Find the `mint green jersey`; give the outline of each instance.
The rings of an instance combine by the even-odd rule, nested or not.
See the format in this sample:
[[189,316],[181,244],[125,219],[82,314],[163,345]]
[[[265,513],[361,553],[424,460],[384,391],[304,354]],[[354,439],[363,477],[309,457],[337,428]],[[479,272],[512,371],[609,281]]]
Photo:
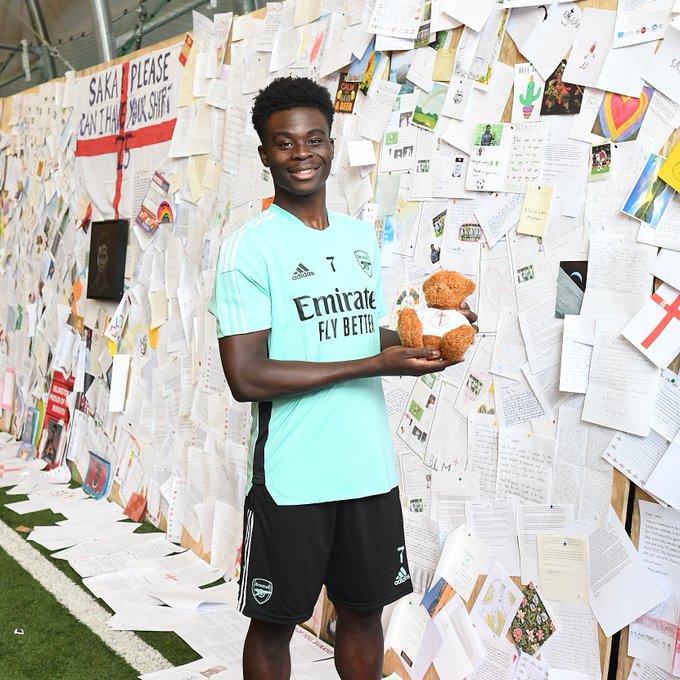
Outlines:
[[[323,230],[312,229],[281,208],[274,205],[238,230],[220,247],[213,295],[208,309],[216,316],[219,337],[269,329],[268,343],[269,359],[310,362],[336,362],[363,358],[380,353],[378,318],[385,314],[378,244],[373,225],[329,211],[329,226]],[[283,505],[302,504],[357,498],[387,492],[397,484],[384,396],[380,377],[348,380],[308,393],[289,396],[253,404],[253,423],[249,448],[248,489],[252,483],[254,457],[263,455],[266,486],[276,503]]]

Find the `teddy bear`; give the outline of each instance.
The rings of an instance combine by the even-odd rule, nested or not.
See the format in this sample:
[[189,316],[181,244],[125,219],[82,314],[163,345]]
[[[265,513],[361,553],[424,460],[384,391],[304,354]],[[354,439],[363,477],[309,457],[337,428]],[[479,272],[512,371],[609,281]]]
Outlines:
[[467,319],[459,310],[460,305],[475,289],[475,283],[458,272],[447,270],[439,270],[427,278],[423,284],[424,301],[415,307],[402,309],[398,314],[397,331],[404,346],[414,348],[431,348],[440,350],[442,358],[448,361],[462,361],[467,348],[474,342],[475,331]]

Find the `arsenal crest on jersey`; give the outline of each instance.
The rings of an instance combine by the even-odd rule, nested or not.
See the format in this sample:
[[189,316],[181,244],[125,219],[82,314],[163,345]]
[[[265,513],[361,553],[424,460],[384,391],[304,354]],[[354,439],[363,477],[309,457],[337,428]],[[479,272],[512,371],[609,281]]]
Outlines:
[[372,277],[373,271],[373,267],[369,256],[366,252],[361,250],[355,251],[355,256],[358,263],[364,272],[370,277]]

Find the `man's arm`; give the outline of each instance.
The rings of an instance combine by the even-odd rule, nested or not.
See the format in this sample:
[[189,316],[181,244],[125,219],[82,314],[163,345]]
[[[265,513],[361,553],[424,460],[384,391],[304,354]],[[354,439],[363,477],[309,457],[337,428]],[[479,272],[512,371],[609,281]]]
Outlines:
[[439,360],[439,350],[405,348],[400,345],[390,345],[376,355],[362,359],[334,362],[279,361],[268,358],[267,341],[269,330],[223,337],[218,341],[224,373],[234,398],[238,401],[267,401],[273,398],[309,392],[346,380],[356,378],[389,375],[411,375],[418,376],[440,371],[455,363]]
[[380,347],[381,351],[385,350],[386,348],[394,346],[398,346],[402,344],[397,332],[384,327],[380,327]]

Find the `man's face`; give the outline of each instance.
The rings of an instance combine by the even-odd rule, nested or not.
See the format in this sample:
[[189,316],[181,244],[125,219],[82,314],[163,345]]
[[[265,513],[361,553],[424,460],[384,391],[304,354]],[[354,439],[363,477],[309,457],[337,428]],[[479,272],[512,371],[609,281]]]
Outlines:
[[262,143],[258,148],[262,164],[270,169],[275,186],[293,195],[306,196],[315,193],[323,188],[330,172],[334,149],[327,121],[323,113],[319,109],[298,107],[273,113],[267,121]]
[[106,271],[108,262],[108,247],[104,244],[100,244],[98,249],[97,258],[97,269],[100,274],[102,274]]

